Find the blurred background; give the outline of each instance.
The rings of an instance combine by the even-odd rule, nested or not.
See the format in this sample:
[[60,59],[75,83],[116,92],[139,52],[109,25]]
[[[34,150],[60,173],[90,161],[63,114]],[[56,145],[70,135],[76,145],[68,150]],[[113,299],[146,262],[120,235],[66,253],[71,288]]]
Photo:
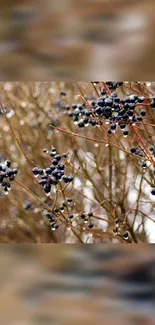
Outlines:
[[155,312],[154,308],[155,298],[155,253],[153,245],[114,245],[87,245],[81,247],[77,245],[72,246],[64,245],[1,245],[0,250],[1,255],[0,282],[1,293],[0,298],[0,317],[2,325],[63,325],[80,324],[93,325],[96,321],[99,325],[105,323],[111,325],[115,323],[117,325],[155,325]]
[[0,6],[0,80],[15,80],[19,79],[26,80],[85,80],[96,79],[100,80],[104,79],[113,80],[119,79],[126,80],[153,80],[155,69],[154,57],[155,53],[155,44],[154,40],[155,18],[154,16],[155,4],[154,0],[137,0],[133,1],[119,0],[81,0],[77,1],[73,0],[52,1],[46,0],[42,3],[35,0],[18,0],[15,2],[11,0],[2,0]]

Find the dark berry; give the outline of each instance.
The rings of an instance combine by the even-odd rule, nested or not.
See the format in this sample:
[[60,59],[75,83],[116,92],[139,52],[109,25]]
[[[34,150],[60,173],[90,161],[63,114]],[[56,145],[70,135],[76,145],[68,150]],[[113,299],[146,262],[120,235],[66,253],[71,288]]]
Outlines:
[[9,167],[11,166],[11,162],[8,160],[6,160],[6,166]]
[[78,125],[79,128],[83,128],[85,126],[84,122],[79,122]]
[[123,233],[123,237],[126,241],[129,237],[128,231],[126,231]]
[[91,228],[89,229],[93,228],[94,225],[91,223],[89,223],[88,228]]
[[73,219],[74,217],[74,215],[73,214],[69,214],[68,217],[69,219]]
[[147,167],[147,163],[145,162],[146,161],[142,162],[142,167],[145,168]]
[[53,159],[52,163],[55,167],[58,163],[58,160],[57,159]]
[[71,203],[73,200],[70,198],[68,198],[67,201],[69,203]]
[[126,125],[127,124],[122,123],[119,125],[121,130],[125,129]]
[[58,162],[59,161],[61,160],[61,156],[57,154],[56,156],[55,154],[54,160],[55,158]]
[[35,166],[32,170],[32,171],[34,175],[38,175],[39,173],[38,172],[38,168],[36,167]]
[[145,116],[146,115],[146,111],[145,110],[141,110],[140,112],[141,116]]
[[131,154],[132,153],[136,153],[136,147],[132,146],[130,149]]
[[110,128],[111,126],[111,130],[115,130],[116,128],[116,124],[112,123],[114,124],[111,124]]
[[151,193],[153,195],[155,195],[155,188],[152,188]]
[[70,176],[63,175],[62,178],[65,183],[67,183],[72,182],[73,178],[74,177]]
[[45,153],[49,152],[48,151],[45,147],[42,151]]
[[58,164],[57,168],[60,170],[64,170],[64,164]]
[[46,174],[51,175],[52,171],[51,168],[46,168],[45,170]]
[[62,96],[66,96],[66,92],[64,91],[60,91],[60,95]]
[[123,133],[124,136],[127,136],[129,133],[126,129]]
[[139,98],[138,96],[138,101],[139,103],[143,103],[145,99],[145,97],[144,96],[140,96]]

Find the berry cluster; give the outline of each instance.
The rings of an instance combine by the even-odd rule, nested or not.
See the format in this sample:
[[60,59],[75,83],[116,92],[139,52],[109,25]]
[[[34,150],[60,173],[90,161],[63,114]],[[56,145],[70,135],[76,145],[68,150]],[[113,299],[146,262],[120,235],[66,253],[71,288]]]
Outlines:
[[[40,177],[39,183],[43,188],[45,192],[46,195],[49,196],[52,188],[52,186],[56,185],[60,182],[62,181],[65,183],[69,183],[73,181],[73,177],[72,176],[68,176],[64,174],[65,164],[61,160],[67,157],[66,153],[62,155],[62,156],[56,153],[56,150],[53,146],[50,152],[50,157],[52,158],[51,165],[45,169],[40,168],[38,167],[34,167],[32,170],[33,173],[36,178],[39,177]],[[48,153],[48,151],[47,149],[43,149],[44,152]]]
[[[142,167],[145,168],[147,167],[147,160],[147,156],[143,149],[139,146],[131,146],[130,148],[130,152],[135,155],[146,159],[146,160],[143,160],[142,163]],[[150,145],[149,147],[148,145],[148,150],[153,159],[155,158],[155,150],[154,146]],[[155,170],[153,170],[153,173],[155,173]]]
[[55,219],[55,216],[52,214],[48,212],[46,212],[46,217],[47,217],[49,222],[50,228],[53,232],[54,231],[60,226],[56,223]]
[[[61,203],[63,204],[59,206],[60,207],[54,209],[53,212],[53,213],[48,212],[50,211],[44,210],[43,209],[43,214],[46,215],[46,216],[48,219],[50,227],[51,230],[54,231],[59,227],[58,220],[58,218],[59,220],[61,216],[62,217],[61,213],[63,213],[66,207],[67,207],[72,203],[72,199],[71,198],[67,198],[65,202]],[[73,215],[69,214],[68,216],[68,220],[69,222],[73,219]],[[57,219],[57,223],[56,221]]]
[[[138,156],[142,157],[143,159],[141,163],[141,165],[144,170],[148,167],[153,167],[149,165],[148,164],[147,156],[146,154],[142,148],[138,146],[137,147],[135,146],[131,146],[130,148],[130,152],[135,155]],[[151,145],[149,145],[148,148],[148,150],[153,159],[155,158],[155,147]],[[152,188],[151,193],[153,195],[155,195],[155,188]],[[155,169],[153,168],[151,168],[150,171],[152,171],[154,175],[155,173]]]
[[[148,147],[148,149],[153,158],[155,158],[155,147],[151,145]],[[155,196],[155,187],[152,187],[151,192],[152,195]],[[153,169],[153,172],[155,176],[155,169]],[[147,168],[147,165],[146,166]]]
[[[116,82],[108,81],[110,82],[105,82],[106,86],[108,87],[110,91],[115,91],[118,87],[123,86],[123,82],[118,82],[120,81]],[[105,95],[106,93],[105,87],[102,87],[101,90],[101,95]],[[95,82],[97,81],[94,82],[92,83],[96,85],[99,84],[99,82]]]
[[91,221],[91,217],[93,217],[93,213],[91,212],[87,213],[89,214],[82,213],[80,216],[80,217],[86,225],[88,222],[88,228],[92,229],[94,226],[92,222]]
[[130,151],[131,153],[136,155],[139,156],[144,157],[145,154],[143,153],[141,148],[137,148],[136,146],[132,146],[131,148],[130,146]]
[[[100,97],[92,101],[88,101],[88,105],[85,103],[81,104],[77,104],[67,105],[60,101],[59,103],[59,107],[66,111],[69,117],[73,119],[74,124],[77,124],[79,128],[83,128],[89,125],[93,126],[102,125],[103,118],[107,124],[109,124],[108,134],[112,134],[116,132],[117,126],[122,130],[124,137],[127,137],[129,132],[126,128],[128,124],[135,123],[141,121],[145,117],[146,113],[145,109],[138,110],[138,105],[144,103],[145,97],[132,94],[126,97],[122,98],[118,96],[115,90],[119,87],[123,85],[123,82],[106,82],[106,85],[111,93],[107,93],[107,90],[103,87],[100,88]],[[151,101],[150,107],[155,108],[155,98],[152,98],[152,103]],[[64,97],[67,93],[62,92]],[[99,82],[95,82],[96,85]]]
[[115,225],[113,229],[113,231],[114,235],[118,235],[122,237],[124,240],[128,240],[129,238],[129,232],[127,230],[123,231],[123,232],[122,234],[122,230],[120,226],[122,225],[120,223],[119,220],[118,216],[115,220]]
[[[119,87],[123,86],[123,82],[118,82],[120,81],[116,82],[108,81],[110,82],[106,82],[106,85],[110,91],[114,91]],[[101,95],[107,94],[106,93],[106,91],[104,87],[102,87],[101,90]]]
[[155,158],[155,147],[151,145],[148,147],[148,151],[149,150],[151,155]]
[[14,180],[14,178],[18,171],[17,169],[11,169],[11,162],[8,160],[5,161],[0,163],[0,185],[3,189],[5,195],[6,193],[6,196],[11,188],[11,186],[10,182]]
[[[82,227],[83,225],[83,223],[89,225],[87,225],[90,230],[94,226],[91,220],[92,216],[93,218],[93,213],[91,212],[87,213],[81,213],[81,214],[73,212],[74,207],[74,203],[72,199],[70,198],[66,198],[66,200],[59,206],[54,208],[52,214],[51,212],[47,210],[43,210],[42,214],[43,213],[47,218],[49,223],[50,228],[53,232],[55,230],[59,227],[59,223],[64,221],[66,225],[68,230],[71,229],[71,225],[73,221],[77,220]],[[82,224],[81,222],[82,220]]]

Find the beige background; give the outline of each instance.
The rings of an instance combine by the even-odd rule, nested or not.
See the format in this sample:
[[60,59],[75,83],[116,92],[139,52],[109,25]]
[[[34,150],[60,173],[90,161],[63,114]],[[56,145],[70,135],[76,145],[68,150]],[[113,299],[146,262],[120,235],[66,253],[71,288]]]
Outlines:
[[1,15],[0,24],[0,80],[14,79],[39,80],[85,80],[101,79],[145,80],[154,80],[155,63],[154,62],[154,34],[155,20],[154,16],[155,4],[154,0],[139,0],[135,1],[117,0],[106,0],[78,1],[70,0],[52,1],[46,0],[42,3],[35,0],[19,0],[14,3],[14,1],[9,0],[7,1],[1,1],[0,8]]
[[[1,245],[1,267],[0,286],[1,290],[0,301],[0,314],[1,324],[10,325],[22,325],[77,324],[103,324],[104,321],[107,324],[135,325],[144,324],[151,325],[155,324],[154,299],[154,295],[149,293],[151,287],[153,293],[155,282],[154,266],[155,264],[155,255],[153,246],[146,245],[114,246],[107,245],[103,246],[99,245],[94,246],[90,245],[85,248],[80,248],[80,246],[44,245],[39,245],[34,247],[34,245],[8,246]],[[148,292],[148,298],[141,301],[137,298],[129,301],[127,292],[132,292],[134,298],[137,292]],[[136,272],[138,272],[138,276],[144,276],[143,280],[140,284],[136,279]],[[130,280],[123,280],[123,278],[130,275]],[[126,298],[121,298],[123,291]]]

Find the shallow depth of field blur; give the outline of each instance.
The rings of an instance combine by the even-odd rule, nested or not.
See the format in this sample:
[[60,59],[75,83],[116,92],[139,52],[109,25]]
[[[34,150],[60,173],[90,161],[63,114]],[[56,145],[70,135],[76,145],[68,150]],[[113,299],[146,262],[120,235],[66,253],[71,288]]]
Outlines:
[[83,246],[79,245],[30,245],[0,245],[1,260],[0,277],[1,292],[0,299],[1,304],[0,317],[2,325],[65,325],[78,324],[94,325],[94,323],[101,325],[105,323],[109,325],[115,324],[120,325],[154,325],[155,321],[155,312],[154,308],[155,292],[154,288],[155,282],[154,276],[155,258],[155,253],[153,245],[87,245]]
[[1,0],[0,5],[0,80],[63,80],[84,80],[97,79],[101,80],[104,75],[104,79],[145,80],[154,80],[155,66],[154,55],[155,57],[155,43],[154,39],[155,21],[154,10],[155,12],[155,4],[154,0],[132,0],[128,1],[120,0],[77,0],[63,0],[59,1],[55,0],[44,0],[44,4],[35,0]]
[[[136,132],[135,135],[129,125],[129,135],[124,138],[121,129],[112,134],[107,133],[109,126],[102,120],[102,127],[96,126],[89,126],[85,128],[80,128],[73,122],[73,118],[67,115],[69,111],[62,108],[63,105],[86,102],[87,106],[99,96],[102,83],[81,82],[0,82],[0,101],[5,110],[5,117],[1,109],[0,118],[0,161],[10,160],[13,168],[17,168],[18,172],[6,197],[1,190],[0,203],[0,242],[17,243],[73,242],[94,243],[128,243],[155,242],[155,196],[151,194],[151,189],[155,187],[154,174],[148,157],[147,162],[147,168],[142,168],[143,159],[130,153],[130,147],[134,145],[141,147],[141,142],[138,142],[137,133],[144,144],[143,150],[154,144],[155,111],[149,106],[150,100],[155,92],[155,82],[125,82],[123,87],[117,89],[118,96],[123,97],[137,92],[147,98],[146,107],[144,103],[137,107],[137,112],[144,108],[146,109],[146,115],[141,122],[135,124]],[[44,149],[50,150],[53,145],[56,149],[57,153],[61,155],[66,153],[65,164],[65,174],[73,176],[73,182],[66,184],[62,183],[52,187],[51,195],[47,197],[36,179],[31,173],[34,166],[45,168],[49,167],[51,159]],[[60,227],[54,231],[50,228],[45,212],[45,208],[60,208],[68,197],[73,201],[58,213],[55,217]],[[88,222],[79,216],[83,213],[93,213]],[[125,241],[123,235],[127,230],[129,237]],[[73,220],[68,219],[68,214],[73,214]],[[115,231],[117,221],[118,235]],[[64,90],[67,96],[61,94]],[[89,227],[90,222],[94,227]]]

